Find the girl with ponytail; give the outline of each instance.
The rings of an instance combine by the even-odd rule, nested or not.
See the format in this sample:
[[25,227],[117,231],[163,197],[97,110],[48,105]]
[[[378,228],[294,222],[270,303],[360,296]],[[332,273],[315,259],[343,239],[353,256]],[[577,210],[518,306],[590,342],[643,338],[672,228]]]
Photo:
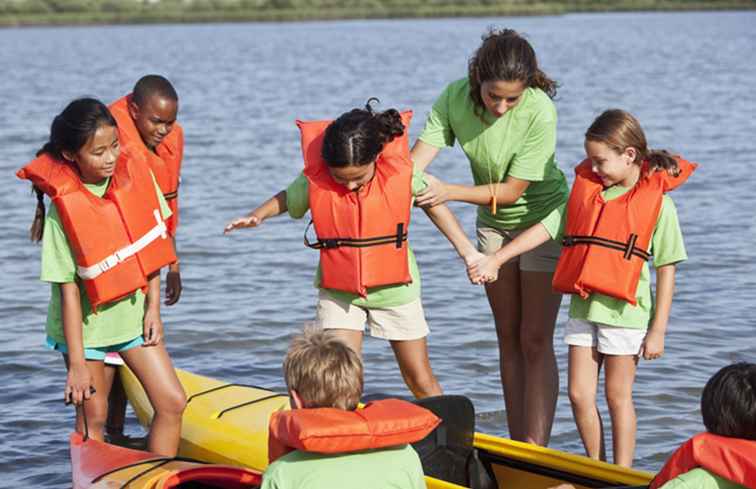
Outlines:
[[[18,177],[32,180],[37,197],[37,209],[31,231],[32,241],[42,241],[41,280],[51,284],[51,296],[46,325],[47,345],[62,354],[68,372],[64,392],[64,400],[77,406],[76,430],[83,433],[86,419],[89,436],[103,441],[110,384],[105,377],[104,358],[108,352],[118,352],[140,381],[152,402],[155,412],[148,442],[148,450],[169,457],[177,453],[185,396],[163,342],[163,327],[160,315],[159,287],[160,281],[159,268],[146,278],[137,262],[142,256],[167,260],[174,256],[171,243],[153,239],[129,256],[114,254],[118,259],[97,270],[85,266],[93,253],[111,245],[112,229],[121,230],[139,218],[155,224],[157,217],[141,207],[136,211],[116,201],[113,195],[120,191],[117,179],[129,179],[127,192],[138,192],[140,197],[160,208],[163,220],[170,216],[170,210],[149,171],[131,171],[132,167],[146,162],[132,160],[128,153],[119,146],[117,126],[107,107],[98,100],[85,98],[72,101],[52,122],[49,140],[37,154],[37,158],[18,171]],[[52,198],[49,214],[45,215],[43,192]],[[130,283],[122,279],[135,277],[138,284],[128,291]],[[121,287],[109,300],[105,298],[116,286]],[[127,275],[123,274],[124,267],[140,271]]]
[[[302,218],[310,209],[317,239],[313,244],[305,232],[305,244],[320,251],[320,264],[316,279],[319,295],[316,311],[318,323],[360,354],[365,324],[369,325],[370,335],[390,341],[406,385],[418,399],[443,393],[432,371],[428,356],[426,338],[429,331],[421,303],[420,276],[414,256],[406,241],[413,198],[425,185],[422,173],[414,171],[409,155],[407,132],[411,114],[390,109],[383,112],[374,112],[371,98],[364,108],[350,110],[333,121],[298,122],[302,135],[302,147],[305,164],[304,172],[289,186],[244,217],[233,220],[225,228],[226,233],[238,228],[257,227],[267,219],[287,211],[292,218]],[[468,240],[455,218],[445,205],[427,210],[428,215],[468,265],[483,257]]]
[[[564,244],[553,281],[554,288],[572,295],[565,335],[569,350],[568,389],[574,417],[587,454],[591,458],[605,460],[603,427],[596,404],[599,373],[604,366],[606,398],[611,419],[614,463],[624,466],[632,466],[635,445],[636,419],[632,393],[638,359],[652,360],[662,357],[674,287],[676,265],[687,258],[674,202],[666,193],[685,182],[696,166],[665,151],[649,149],[642,129],[636,118],[621,109],[606,110],[591,125],[585,133],[586,159],[575,168],[576,178],[566,208],[561,207],[492,255],[471,267],[472,277],[493,274],[511,259],[552,239],[561,239]],[[651,254],[656,272],[655,297],[652,292],[648,261]]]
[[[566,201],[568,190],[566,180],[555,161],[557,115],[553,101],[558,85],[540,69],[534,49],[527,40],[511,29],[491,29],[483,37],[483,42],[469,60],[467,76],[448,85],[434,104],[421,136],[412,149],[412,157],[418,169],[424,170],[444,147],[451,146],[457,141],[468,158],[474,182],[473,186],[447,183],[428,175],[429,187],[418,195],[417,206],[431,207],[450,200],[477,205],[478,250],[490,256],[525,229],[538,222]],[[550,241],[487,277],[486,292],[493,313],[500,354],[499,364],[510,438],[546,446],[550,437],[559,386],[559,379],[553,345],[553,333],[561,296],[551,290],[550,284],[560,249],[558,242]]]

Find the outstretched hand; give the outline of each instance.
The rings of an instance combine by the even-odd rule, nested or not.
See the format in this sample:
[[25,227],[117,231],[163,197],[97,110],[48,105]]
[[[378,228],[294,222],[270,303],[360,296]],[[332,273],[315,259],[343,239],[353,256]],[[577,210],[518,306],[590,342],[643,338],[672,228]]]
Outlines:
[[224,234],[227,234],[236,229],[243,228],[257,227],[262,223],[262,219],[255,215],[252,215],[236,219],[227,224],[224,230]]

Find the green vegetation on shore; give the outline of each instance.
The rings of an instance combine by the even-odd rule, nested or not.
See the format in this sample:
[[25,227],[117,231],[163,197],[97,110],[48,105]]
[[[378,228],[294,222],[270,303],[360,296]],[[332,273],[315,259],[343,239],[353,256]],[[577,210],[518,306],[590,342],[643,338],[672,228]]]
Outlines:
[[252,0],[0,0],[0,26],[102,24],[267,21],[386,18],[533,15],[552,15],[577,12],[714,10],[756,9],[756,0],[543,0],[535,2],[519,0]]

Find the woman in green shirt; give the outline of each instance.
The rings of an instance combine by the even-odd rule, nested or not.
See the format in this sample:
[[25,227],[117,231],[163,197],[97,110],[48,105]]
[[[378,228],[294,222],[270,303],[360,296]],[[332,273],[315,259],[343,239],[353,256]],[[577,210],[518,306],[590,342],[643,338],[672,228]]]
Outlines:
[[[538,222],[567,200],[568,188],[563,173],[557,168],[554,157],[556,141],[556,112],[552,99],[556,93],[556,84],[539,69],[534,51],[528,42],[512,30],[492,31],[483,37],[483,42],[469,63],[469,76],[449,84],[434,104],[423,132],[411,151],[417,169],[424,170],[443,147],[450,146],[457,140],[470,161],[474,185],[447,184],[428,175],[429,188],[418,195],[417,206],[430,207],[452,200],[478,205],[477,229],[479,250],[489,255],[510,241],[522,230]],[[560,247],[554,240],[513,262],[506,263],[498,272],[498,278],[485,286],[495,321],[500,353],[500,367],[509,431],[512,439],[544,445],[549,441],[558,391],[558,372],[553,346],[553,331],[562,295],[552,292],[551,281]]]

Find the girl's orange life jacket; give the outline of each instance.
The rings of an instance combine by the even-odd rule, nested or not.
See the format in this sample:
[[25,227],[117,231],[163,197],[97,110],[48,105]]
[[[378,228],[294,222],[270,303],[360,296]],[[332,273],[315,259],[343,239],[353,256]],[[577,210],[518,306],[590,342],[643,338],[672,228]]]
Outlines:
[[184,140],[183,129],[178,122],[174,123],[173,128],[169,134],[165,136],[154,152],[146,146],[128,110],[128,104],[132,98],[130,93],[108,106],[118,124],[119,132],[119,140],[122,146],[133,146],[133,150],[144,154],[159,186],[172,212],[172,216],[167,221],[168,231],[171,236],[175,236],[179,220],[178,193],[181,165],[183,156]]
[[662,469],[655,477],[649,486],[649,489],[657,489],[670,480],[695,468],[700,467],[728,480],[752,489],[756,489],[756,441],[719,436],[709,433],[699,433],[679,447],[667,461]]
[[320,250],[321,287],[349,292],[365,297],[370,287],[410,283],[412,279],[409,271],[407,235],[411,214],[413,165],[409,155],[408,132],[412,111],[401,113],[406,132],[387,144],[376,160],[374,178],[357,191],[352,191],[334,181],[321,154],[325,130],[332,121],[296,121],[301,133],[301,143],[305,165],[304,174],[308,181],[309,204],[318,241],[309,243],[305,231],[305,245]]
[[294,450],[331,454],[352,452],[403,445],[421,440],[431,433],[442,421],[431,412],[410,402],[397,399],[385,399],[368,403],[364,408],[351,411],[334,408],[308,408],[274,412],[270,418],[269,427],[268,458],[271,463],[278,458]]
[[575,168],[576,178],[567,205],[567,218],[562,250],[553,279],[553,289],[586,298],[594,292],[626,301],[636,306],[636,293],[642,267],[652,254],[649,247],[661,207],[664,193],[677,187],[686,181],[698,165],[677,158],[680,174],[675,177],[662,170],[649,172],[645,163],[642,172],[642,176],[633,188],[619,197],[605,202],[601,194],[604,189],[601,180],[593,173],[590,160],[586,159]]
[[121,298],[147,285],[147,276],[176,260],[175,252],[160,211],[160,205],[149,167],[140,155],[133,155],[123,148],[108,187],[101,199],[84,187],[77,169],[71,164],[58,160],[47,154],[42,154],[17,172],[19,178],[31,180],[35,186],[50,197],[57,210],[77,265],[77,274],[83,283],[93,311],[99,306]]

